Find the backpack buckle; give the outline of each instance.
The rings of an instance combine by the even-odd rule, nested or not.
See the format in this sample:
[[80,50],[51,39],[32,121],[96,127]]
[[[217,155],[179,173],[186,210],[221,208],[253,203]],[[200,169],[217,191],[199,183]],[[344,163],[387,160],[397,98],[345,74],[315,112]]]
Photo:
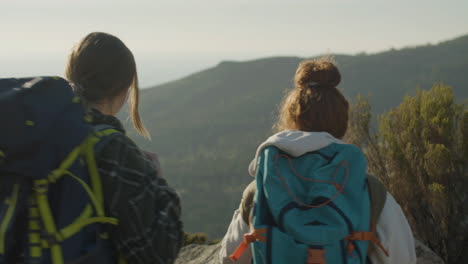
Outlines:
[[54,234],[46,233],[45,232],[41,234],[42,239],[49,245],[59,244],[59,243],[63,241],[63,237],[58,233]]
[[[355,231],[349,235],[345,238],[343,239],[348,241],[348,245],[353,241],[368,241],[372,242],[378,246],[385,254],[386,256],[390,256],[388,252],[381,243],[376,236],[375,232],[357,231]],[[350,251],[350,247],[348,247],[348,252],[354,250],[354,248]]]
[[43,179],[42,180],[38,180],[34,181],[34,189],[38,195],[43,195],[47,193],[48,192],[48,188],[49,182],[47,180]]
[[306,251],[308,251],[307,264],[325,264],[327,263],[325,257],[325,249],[318,249],[310,248]]

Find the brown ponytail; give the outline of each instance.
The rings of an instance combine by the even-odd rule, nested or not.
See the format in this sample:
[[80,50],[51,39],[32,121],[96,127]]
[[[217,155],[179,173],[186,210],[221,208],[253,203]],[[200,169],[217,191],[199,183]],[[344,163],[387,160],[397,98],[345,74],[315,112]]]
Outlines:
[[349,103],[337,88],[341,80],[341,76],[339,71],[335,65],[327,58],[322,58],[315,60],[308,60],[301,63],[298,67],[295,76],[295,89],[292,89],[285,97],[280,107],[279,119],[275,126],[277,131],[289,130],[290,129],[312,132],[327,132],[337,138],[342,138],[347,131]]
[[139,111],[139,91],[138,78],[135,74],[135,77],[130,89],[129,108],[130,106],[130,118],[134,127],[138,132],[141,135],[148,139],[150,138],[150,135],[145,126],[140,116]]

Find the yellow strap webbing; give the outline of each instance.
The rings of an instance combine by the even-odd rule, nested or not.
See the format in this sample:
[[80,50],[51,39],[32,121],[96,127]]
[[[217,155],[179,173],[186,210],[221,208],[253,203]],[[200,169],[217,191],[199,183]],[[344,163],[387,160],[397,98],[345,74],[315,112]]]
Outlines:
[[50,250],[52,259],[52,263],[55,264],[64,264],[64,263],[61,246],[58,244],[54,244],[50,246]]
[[102,137],[118,133],[122,133],[115,129],[110,128],[112,129],[106,129],[102,131],[98,131],[97,134],[100,137]]
[[[95,145],[99,142],[102,137],[111,135],[117,133],[121,133],[117,130],[113,129],[108,129],[101,131],[97,132],[99,137],[94,136],[90,136],[84,146],[84,153],[88,166],[89,173],[92,186],[93,192],[99,205],[102,209],[104,206],[102,187],[102,185],[97,166],[95,158],[94,151]],[[104,215],[104,210],[102,210],[102,214],[100,215],[98,211],[98,216],[105,216]]]
[[118,257],[118,264],[127,264],[127,262],[124,256],[120,253]]
[[31,203],[28,211],[29,215],[28,227],[29,233],[28,232],[29,242],[29,256],[34,258],[38,258],[42,256],[41,238],[40,236],[41,228],[39,220],[40,215],[39,210],[37,207],[36,201],[31,197]]
[[29,246],[30,252],[30,256],[34,258],[38,258],[42,256],[41,239],[40,234],[38,230],[30,230],[28,235],[30,247]]
[[108,217],[91,217],[81,221],[70,225],[60,231],[61,236],[65,239],[72,236],[78,232],[84,227],[91,224],[98,223],[109,224],[116,225],[118,224],[118,220],[114,218]]
[[[57,237],[57,230],[48,201],[47,194],[47,190],[36,189],[36,199],[40,213],[42,221],[48,235]],[[60,244],[56,243],[57,244],[50,245],[51,255],[53,264],[63,264],[64,262],[61,248]],[[34,183],[39,184],[44,184],[44,180],[38,180]],[[59,241],[62,239],[58,239]]]
[[75,219],[72,223],[67,226],[63,228],[59,231],[63,238],[66,239],[72,236],[77,232],[80,230],[75,231],[74,225],[75,226],[81,222],[91,217],[93,212],[93,210],[90,204],[88,204],[82,212],[79,217]]
[[74,179],[82,186],[90,198],[92,203],[96,210],[97,215],[100,216],[104,216],[104,209],[102,203],[100,203],[96,196],[91,189],[86,183],[86,182],[81,179],[72,173],[68,171],[65,171],[64,174],[67,175],[71,176]]
[[[93,191],[96,198],[96,202],[98,202],[101,209],[104,206],[103,201],[102,186],[95,158],[94,151],[94,147],[97,142],[99,142],[99,138],[97,137],[90,136],[84,147],[84,153],[88,167],[91,182]],[[103,210],[97,212],[99,216],[104,216]],[[94,204],[96,207],[97,203]]]
[[19,189],[19,184],[14,184],[11,198],[8,202],[9,206],[2,222],[0,226],[0,254],[4,254],[5,252],[5,241],[6,229],[7,229],[13,215],[14,211],[15,210],[18,197]]
[[72,150],[70,153],[60,165],[59,168],[56,169],[51,172],[48,177],[49,181],[54,182],[63,176],[65,170],[67,170],[75,161],[81,152],[81,145]]

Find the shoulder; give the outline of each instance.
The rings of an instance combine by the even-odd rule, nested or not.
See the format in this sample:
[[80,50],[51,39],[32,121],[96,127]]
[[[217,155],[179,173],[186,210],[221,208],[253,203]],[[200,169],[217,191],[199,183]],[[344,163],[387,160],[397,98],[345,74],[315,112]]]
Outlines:
[[406,218],[401,207],[392,195],[388,192],[386,192],[386,197],[384,205],[380,216],[379,221],[381,224],[384,223],[391,222],[391,219],[398,218],[396,217]]
[[341,144],[333,143],[335,144],[331,144],[340,152],[341,152],[344,157],[349,161],[355,162],[366,163],[366,159],[364,154],[362,150],[358,147],[356,145],[350,144]]
[[281,153],[281,151],[278,147],[274,146],[268,146],[264,148],[261,154],[263,154],[260,156],[263,156],[268,157],[277,155]]
[[131,139],[123,133],[117,131],[117,133],[110,135],[100,137],[100,142],[97,143],[96,148],[96,152],[98,156],[102,157],[102,156],[106,157],[111,156],[118,156],[124,152],[130,152],[128,151],[134,152],[138,155],[139,150],[138,146],[134,143],[132,139]]
[[136,178],[140,176],[151,174],[155,174],[159,177],[161,173],[159,161],[155,153],[148,153],[140,149],[133,140],[124,134],[120,133],[112,136],[112,138],[105,142],[100,151],[97,153],[98,167],[108,171],[112,169],[114,171],[118,171],[122,174]]

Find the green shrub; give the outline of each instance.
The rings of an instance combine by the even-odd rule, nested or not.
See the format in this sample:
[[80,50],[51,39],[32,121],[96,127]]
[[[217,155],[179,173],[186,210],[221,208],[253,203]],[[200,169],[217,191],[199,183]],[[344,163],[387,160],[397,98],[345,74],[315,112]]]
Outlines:
[[367,156],[369,172],[379,177],[403,208],[414,232],[419,239],[445,259],[446,263],[466,263],[468,259],[468,200],[467,190],[468,186],[468,111],[465,106],[456,103],[451,88],[442,84],[438,84],[428,91],[419,90],[414,97],[405,97],[402,104],[379,117],[379,132],[371,132],[370,104],[367,99],[359,97],[351,108],[349,130],[345,140],[361,147]]
[[207,235],[204,233],[189,233],[185,232],[184,235],[184,246],[192,244],[206,244],[207,240]]

